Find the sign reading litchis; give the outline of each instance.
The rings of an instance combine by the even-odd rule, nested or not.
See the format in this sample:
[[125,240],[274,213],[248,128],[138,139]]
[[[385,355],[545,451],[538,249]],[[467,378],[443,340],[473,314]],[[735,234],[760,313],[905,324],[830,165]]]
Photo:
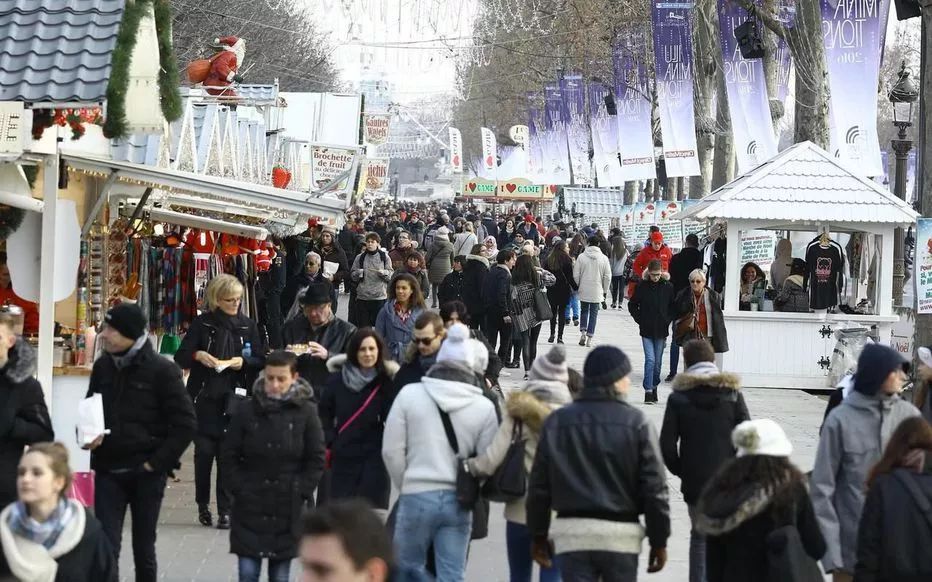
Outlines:
[[923,314],[932,313],[932,219],[921,217],[918,221],[916,244],[916,265],[915,269],[917,308],[917,313]]

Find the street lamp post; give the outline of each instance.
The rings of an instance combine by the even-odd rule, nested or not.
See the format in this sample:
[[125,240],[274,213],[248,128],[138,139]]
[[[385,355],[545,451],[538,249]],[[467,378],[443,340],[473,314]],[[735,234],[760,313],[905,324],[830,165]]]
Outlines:
[[[896,165],[895,170],[894,193],[899,199],[906,200],[906,179],[908,154],[914,143],[908,139],[907,130],[912,124],[912,114],[913,104],[917,101],[919,94],[915,85],[911,79],[904,62],[899,72],[897,81],[892,88],[888,97],[893,106],[894,124],[898,128],[897,138],[892,140],[891,144],[895,154]],[[903,228],[897,228],[895,232],[894,254],[893,295],[894,305],[902,306],[905,275],[905,237]]]

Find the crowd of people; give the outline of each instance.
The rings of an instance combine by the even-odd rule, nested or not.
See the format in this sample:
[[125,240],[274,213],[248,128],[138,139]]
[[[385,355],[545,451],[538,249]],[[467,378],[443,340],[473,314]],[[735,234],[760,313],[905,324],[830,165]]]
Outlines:
[[[191,325],[172,361],[154,351],[142,310],[128,302],[109,309],[99,336],[104,353],[94,364],[87,395],[101,395],[107,431],[87,445],[97,484],[93,514],[68,496],[72,476],[66,449],[55,441],[30,347],[15,333],[10,315],[0,312],[0,503],[0,580],[115,582],[127,509],[132,513],[132,546],[136,581],[157,581],[156,529],[167,479],[188,446],[194,443],[195,515],[200,525],[228,530],[240,582],[258,581],[265,561],[269,581],[286,582],[297,557],[305,580],[464,580],[471,540],[488,536],[490,501],[503,502],[510,581],[529,582],[536,562],[541,580],[635,581],[643,539],[649,546],[647,572],[665,568],[671,525],[667,471],[679,477],[690,520],[689,581],[698,582],[821,580],[818,560],[835,581],[928,581],[932,568],[924,543],[932,538],[932,427],[926,384],[917,392],[916,406],[899,397],[909,365],[889,347],[870,344],[861,353],[853,383],[833,403],[822,428],[814,469],[808,478],[789,460],[794,447],[776,421],[752,416],[741,392],[741,378],[720,369],[728,343],[719,294],[709,288],[695,235],[674,255],[657,229],[644,241],[626,241],[619,231],[544,221],[527,214],[500,216],[454,207],[375,209],[366,216],[350,213],[341,232],[314,226],[298,273],[280,296],[282,313],[292,312],[275,337],[241,314],[243,287],[235,277],[220,274],[207,285],[204,312]],[[632,361],[618,346],[593,344],[600,310],[623,308],[625,299],[643,342],[645,404],[655,404],[662,381],[672,383],[659,433],[632,397]],[[563,335],[572,324],[587,352],[582,371],[569,367]],[[499,379],[506,369],[522,369],[525,379],[505,395]],[[932,379],[932,351],[920,349],[920,378]],[[669,375],[662,379],[662,358],[672,334]],[[342,286],[347,298],[347,317],[337,316]]]

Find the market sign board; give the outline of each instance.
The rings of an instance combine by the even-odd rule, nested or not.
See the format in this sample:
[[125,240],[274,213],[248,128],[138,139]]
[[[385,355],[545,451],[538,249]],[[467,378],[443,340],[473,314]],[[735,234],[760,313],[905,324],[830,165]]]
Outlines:
[[742,232],[740,262],[741,266],[749,262],[755,262],[764,272],[769,272],[770,267],[773,262],[777,238],[776,232],[760,230]]
[[464,185],[463,196],[474,198],[499,198],[507,200],[512,199],[536,199],[549,200],[553,198],[557,190],[557,186],[549,185],[531,184],[527,180],[519,179],[499,181],[486,180],[477,178],[471,180]]
[[[311,154],[311,179],[313,188],[321,188],[341,174],[351,169],[353,164],[355,154],[355,150],[318,146],[313,146]],[[353,176],[346,175],[336,186],[336,190],[345,192],[348,182]]]
[[917,226],[915,278],[916,282],[916,297],[917,313],[922,314],[932,313],[932,218],[919,218]]
[[385,143],[388,138],[390,126],[390,115],[386,114],[366,114],[364,118],[365,143],[372,145],[380,145]]

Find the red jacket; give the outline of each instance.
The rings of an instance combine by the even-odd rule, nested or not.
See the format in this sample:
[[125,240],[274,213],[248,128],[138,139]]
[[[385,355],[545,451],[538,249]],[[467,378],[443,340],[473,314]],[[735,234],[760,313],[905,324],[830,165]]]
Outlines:
[[238,69],[237,57],[235,53],[224,50],[212,60],[210,71],[202,84],[207,88],[207,92],[212,95],[217,95],[234,96],[237,94],[231,89],[227,89]]
[[651,245],[645,246],[637,255],[632,266],[632,279],[628,284],[627,292],[629,297],[633,296],[634,291],[637,284],[641,279],[644,271],[647,267],[650,261],[656,259],[660,261],[664,272],[669,272],[669,264],[673,254],[671,250],[666,244],[662,244],[659,250],[655,251]]

